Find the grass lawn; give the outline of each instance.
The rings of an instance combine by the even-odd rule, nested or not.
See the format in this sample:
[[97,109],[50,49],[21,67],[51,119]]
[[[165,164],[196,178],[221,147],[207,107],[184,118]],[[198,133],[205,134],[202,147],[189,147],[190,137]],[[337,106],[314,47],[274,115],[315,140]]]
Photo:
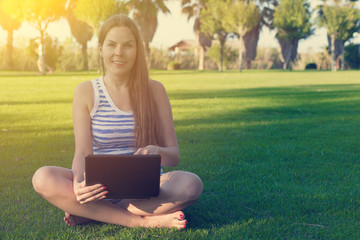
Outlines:
[[176,130],[181,152],[181,162],[176,168],[196,173],[202,178],[204,185],[203,195],[197,203],[184,211],[189,223],[186,230],[129,228],[101,223],[96,223],[68,228],[63,221],[63,212],[52,206],[36,194],[31,185],[32,174],[42,165],[54,165],[70,168],[74,149],[71,113],[72,94],[78,83],[98,77],[96,73],[69,73],[48,75],[44,77],[29,73],[1,72],[0,80],[0,239],[360,239],[360,163],[359,159],[360,127],[360,71],[328,72],[246,71],[242,72],[151,71],[151,77],[160,81],[165,85],[172,105]]

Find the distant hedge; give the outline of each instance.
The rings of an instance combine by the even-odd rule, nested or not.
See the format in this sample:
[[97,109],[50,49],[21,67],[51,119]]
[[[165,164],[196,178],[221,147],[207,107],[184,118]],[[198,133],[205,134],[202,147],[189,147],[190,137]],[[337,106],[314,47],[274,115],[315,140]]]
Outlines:
[[317,66],[316,63],[310,63],[305,66],[305,70],[317,70]]

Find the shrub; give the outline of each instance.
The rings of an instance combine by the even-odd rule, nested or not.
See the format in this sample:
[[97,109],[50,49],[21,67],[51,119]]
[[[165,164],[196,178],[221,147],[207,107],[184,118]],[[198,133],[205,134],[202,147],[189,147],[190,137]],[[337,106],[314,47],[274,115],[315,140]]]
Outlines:
[[345,47],[345,51],[344,56],[345,54],[345,60],[348,65],[353,69],[359,69],[360,67],[360,44],[354,44],[352,43]]
[[169,61],[170,61],[170,59],[166,50],[160,49],[161,48],[152,47],[151,50],[151,68],[154,69],[166,69]]
[[[229,47],[225,46],[224,45],[223,60],[223,64],[224,70],[227,69],[232,62],[236,62],[238,55],[237,51],[234,50]],[[220,44],[213,44],[209,50],[207,51],[209,57],[217,64],[218,69],[220,69],[221,61],[220,63],[221,52],[221,48]]]
[[305,66],[305,70],[316,70],[317,68],[317,64],[315,63],[309,63]]
[[181,64],[177,62],[169,62],[167,68],[167,70],[177,70],[181,69]]

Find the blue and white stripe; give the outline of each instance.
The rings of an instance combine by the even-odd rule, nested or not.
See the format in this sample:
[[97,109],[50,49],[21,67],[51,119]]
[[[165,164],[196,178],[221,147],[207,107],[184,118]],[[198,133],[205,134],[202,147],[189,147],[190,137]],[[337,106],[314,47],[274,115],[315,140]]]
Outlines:
[[95,154],[133,154],[135,150],[134,147],[134,118],[132,112],[126,112],[121,110],[114,104],[107,91],[102,77],[92,81],[94,92],[94,106],[90,114],[92,119],[93,150]]

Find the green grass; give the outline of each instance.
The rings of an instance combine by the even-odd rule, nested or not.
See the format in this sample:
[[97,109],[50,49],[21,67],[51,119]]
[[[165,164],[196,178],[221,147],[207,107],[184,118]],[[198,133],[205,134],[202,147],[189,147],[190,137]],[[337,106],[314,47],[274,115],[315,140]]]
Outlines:
[[78,83],[97,77],[96,73],[72,73],[56,74],[43,77],[26,73],[6,72],[0,73],[0,239],[316,239],[360,239],[360,199],[360,164],[359,160],[360,124],[360,71],[336,72],[292,72],[272,71],[216,72],[178,71],[151,71],[151,77],[160,81],[165,85],[172,105],[176,130],[181,152],[181,163],[175,168],[197,173],[204,181],[204,192],[199,201],[185,211],[189,224],[185,231],[158,229],[127,228],[106,224],[96,223],[70,228],[63,223],[63,213],[38,196],[31,187],[31,175],[42,165],[55,165],[70,168],[74,147],[71,114],[72,94]]

